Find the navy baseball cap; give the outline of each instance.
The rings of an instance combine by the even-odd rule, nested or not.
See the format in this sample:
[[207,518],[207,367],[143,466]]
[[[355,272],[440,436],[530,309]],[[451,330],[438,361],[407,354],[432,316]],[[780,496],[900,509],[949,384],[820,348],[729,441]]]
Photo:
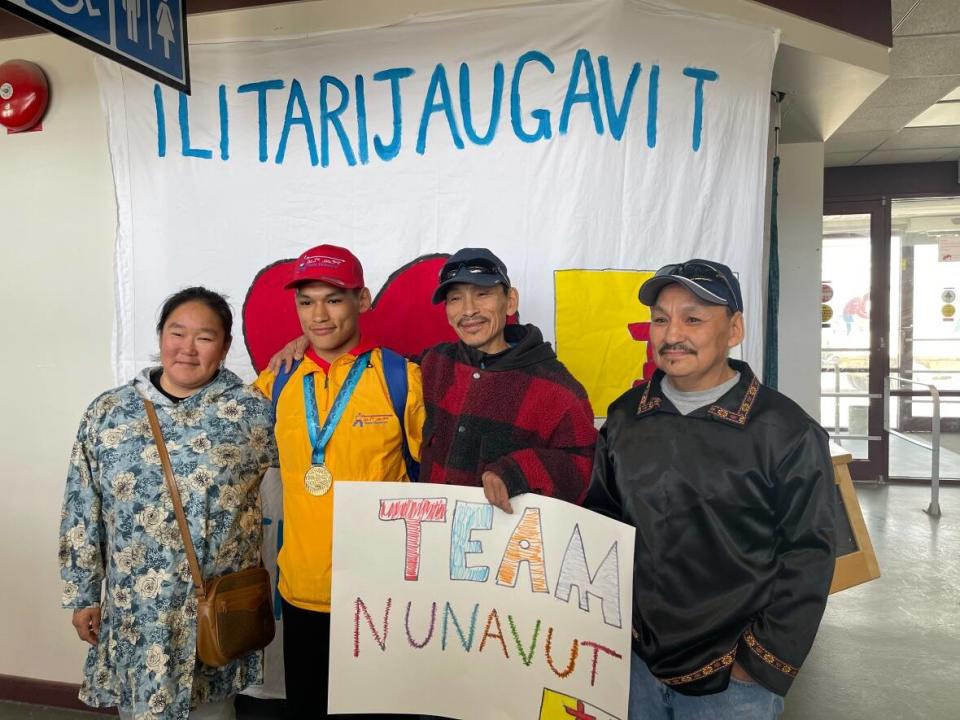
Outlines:
[[439,283],[432,298],[433,305],[444,301],[450,286],[459,283],[466,283],[490,288],[501,283],[506,289],[511,287],[505,265],[496,255],[486,248],[464,248],[452,255],[441,269],[438,279]]
[[727,265],[700,259],[693,259],[682,263],[666,265],[658,270],[653,277],[644,282],[639,291],[639,299],[644,305],[653,306],[660,291],[669,284],[680,284],[699,298],[709,303],[728,306],[732,312],[743,312],[743,301],[739,281]]

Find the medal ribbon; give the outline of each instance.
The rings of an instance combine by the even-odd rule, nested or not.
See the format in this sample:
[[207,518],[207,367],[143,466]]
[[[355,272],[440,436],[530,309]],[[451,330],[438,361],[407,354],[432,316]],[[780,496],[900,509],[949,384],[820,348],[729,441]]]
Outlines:
[[312,465],[323,465],[325,460],[325,449],[342,416],[363,372],[369,364],[370,350],[357,358],[347,375],[322,426],[320,425],[315,386],[314,373],[308,373],[303,378],[303,387],[308,431],[312,449]]

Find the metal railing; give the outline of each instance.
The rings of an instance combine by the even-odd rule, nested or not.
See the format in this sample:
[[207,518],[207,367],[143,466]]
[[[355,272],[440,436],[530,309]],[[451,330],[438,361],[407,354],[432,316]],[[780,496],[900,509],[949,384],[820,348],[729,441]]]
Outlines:
[[[889,375],[884,378],[883,407],[883,427],[884,431],[914,445],[927,449],[932,451],[931,470],[931,499],[928,508],[924,511],[932,517],[941,518],[941,511],[939,501],[940,477],[940,443],[941,437],[940,394],[939,390],[935,385],[921,382],[895,375]],[[891,380],[927,388],[933,407],[931,440],[929,444],[891,428],[889,420],[889,409],[891,396],[898,395],[896,391],[891,391]],[[915,397],[915,392],[905,393]]]
[[[821,397],[834,397],[834,417],[833,432],[828,434],[834,440],[860,440],[875,441],[883,439],[877,436],[853,434],[849,433],[845,434],[840,434],[841,410],[840,398],[856,398],[879,399],[881,395],[861,392],[845,392],[840,390],[841,384],[841,376],[840,359],[838,358],[832,361],[834,378],[834,391],[821,391]],[[866,369],[857,369],[849,372],[867,373]],[[828,368],[821,367],[821,373],[829,372]],[[848,421],[848,431],[850,424]]]

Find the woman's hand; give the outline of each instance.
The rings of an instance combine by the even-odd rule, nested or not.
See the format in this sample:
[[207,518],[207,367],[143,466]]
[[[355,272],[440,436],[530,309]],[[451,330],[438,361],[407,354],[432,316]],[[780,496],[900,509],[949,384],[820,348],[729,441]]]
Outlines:
[[72,620],[74,626],[80,639],[85,641],[95,646],[99,640],[99,634],[101,622],[101,609],[98,605],[94,607],[81,608],[74,610]]
[[268,365],[268,369],[275,374],[279,373],[281,367],[284,367],[285,372],[289,372],[295,360],[298,361],[302,359],[308,346],[308,340],[304,335],[291,341],[272,357]]

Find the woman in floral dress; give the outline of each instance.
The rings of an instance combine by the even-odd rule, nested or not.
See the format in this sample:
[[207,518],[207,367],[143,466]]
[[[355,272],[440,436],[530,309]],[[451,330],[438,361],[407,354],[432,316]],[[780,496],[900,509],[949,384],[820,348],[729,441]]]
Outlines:
[[262,656],[257,652],[220,668],[205,667],[196,657],[196,598],[184,548],[143,403],[145,397],[155,404],[203,576],[209,578],[258,565],[262,535],[258,488],[266,468],[277,465],[270,403],[221,365],[231,343],[232,313],[223,297],[203,288],[188,288],[166,300],[158,324],[161,366],[144,369],[132,382],[97,396],[83,415],[70,463],[61,522],[60,560],[64,607],[74,609],[73,624],[80,638],[90,643],[79,699],[92,706],[118,706],[122,718],[234,718],[233,699],[237,692],[262,680]]

